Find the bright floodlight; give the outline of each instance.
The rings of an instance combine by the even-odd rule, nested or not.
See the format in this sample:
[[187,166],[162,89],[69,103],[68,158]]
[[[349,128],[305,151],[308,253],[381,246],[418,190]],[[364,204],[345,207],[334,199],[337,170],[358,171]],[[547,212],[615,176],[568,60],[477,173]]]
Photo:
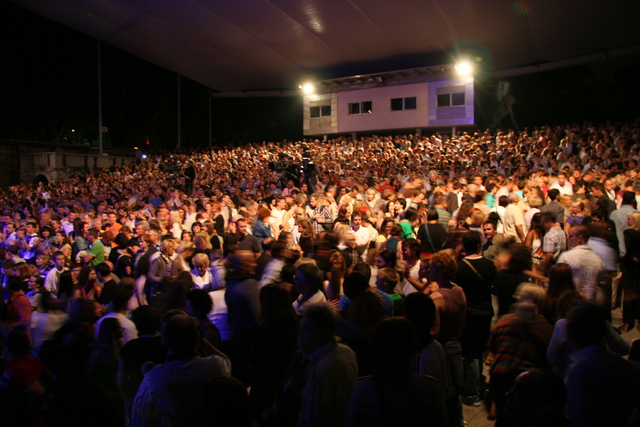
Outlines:
[[301,87],[304,93],[309,94],[313,93],[314,91],[314,86],[311,84],[308,83],[301,86]]
[[455,67],[457,71],[460,75],[465,76],[471,74],[472,70],[471,64],[468,62],[464,62],[457,64]]

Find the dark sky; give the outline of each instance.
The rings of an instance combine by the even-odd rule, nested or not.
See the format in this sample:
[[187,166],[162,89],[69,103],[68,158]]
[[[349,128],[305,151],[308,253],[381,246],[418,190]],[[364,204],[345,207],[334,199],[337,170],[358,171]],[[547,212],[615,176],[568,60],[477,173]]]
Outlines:
[[[0,139],[12,139],[67,142],[71,140],[90,141],[97,139],[97,53],[96,40],[6,1],[0,0],[0,30],[2,34],[2,90],[0,98]],[[510,127],[554,124],[578,121],[630,120],[639,116],[636,98],[640,90],[640,55],[560,70],[500,80],[485,80],[477,83],[476,120],[480,127]],[[143,144],[148,137],[154,148],[174,148],[177,142],[177,75],[103,42],[102,50],[103,125],[108,127],[107,144],[129,147]],[[300,98],[261,98],[219,99],[213,98],[213,143],[292,139],[302,137],[302,111]],[[207,87],[182,77],[182,143],[184,147],[204,147],[208,145],[208,114]]]

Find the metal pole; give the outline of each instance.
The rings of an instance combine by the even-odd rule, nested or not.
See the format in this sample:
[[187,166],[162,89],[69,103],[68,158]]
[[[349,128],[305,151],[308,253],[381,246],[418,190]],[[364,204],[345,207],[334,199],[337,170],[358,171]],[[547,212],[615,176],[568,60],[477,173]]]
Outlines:
[[209,129],[208,127],[209,135],[208,133],[209,139],[209,147],[211,150],[212,146],[212,99],[211,101],[212,95],[212,91],[210,87],[208,90],[208,98],[209,114],[208,121]]
[[98,84],[98,120],[99,142],[99,154],[102,155],[103,153],[103,139],[102,108],[102,101],[101,78],[101,43],[98,39],[97,44],[97,50]]
[[178,94],[177,98],[178,106],[177,104],[178,109],[177,124],[177,138],[178,136],[177,148],[180,149],[181,147],[181,77],[182,76],[178,75],[178,81],[177,88]]

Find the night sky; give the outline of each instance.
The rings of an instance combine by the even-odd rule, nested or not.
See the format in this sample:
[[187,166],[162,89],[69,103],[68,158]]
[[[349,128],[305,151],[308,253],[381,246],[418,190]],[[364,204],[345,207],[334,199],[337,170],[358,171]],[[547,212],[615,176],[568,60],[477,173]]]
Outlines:
[[[4,0],[0,0],[0,30],[2,34],[2,95],[0,99],[0,139],[90,143],[97,141],[97,53],[96,40]],[[481,128],[518,127],[588,121],[599,123],[606,120],[625,121],[640,117],[637,100],[640,89],[640,54],[588,65],[500,80],[486,79],[476,84],[476,121]],[[174,148],[177,143],[177,75],[107,44],[102,43],[103,124],[108,128],[106,144],[121,147],[143,145],[148,138],[152,148]],[[227,99],[213,98],[213,144],[240,143],[267,140],[297,139],[302,137],[302,106],[300,98],[255,98]],[[206,86],[182,77],[182,147],[206,147],[208,143],[208,107]],[[507,112],[506,103],[512,103],[513,116]]]

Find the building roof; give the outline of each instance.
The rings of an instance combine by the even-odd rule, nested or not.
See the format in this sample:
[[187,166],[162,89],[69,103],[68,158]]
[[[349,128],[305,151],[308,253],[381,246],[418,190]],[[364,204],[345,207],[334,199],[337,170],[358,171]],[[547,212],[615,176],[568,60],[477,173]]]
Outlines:
[[321,80],[454,63],[462,59],[469,59],[494,75],[530,72],[594,61],[640,51],[640,31],[636,28],[640,15],[640,2],[627,0],[536,0],[399,0],[13,0],[16,4],[222,92],[265,90],[294,90],[304,80]]

